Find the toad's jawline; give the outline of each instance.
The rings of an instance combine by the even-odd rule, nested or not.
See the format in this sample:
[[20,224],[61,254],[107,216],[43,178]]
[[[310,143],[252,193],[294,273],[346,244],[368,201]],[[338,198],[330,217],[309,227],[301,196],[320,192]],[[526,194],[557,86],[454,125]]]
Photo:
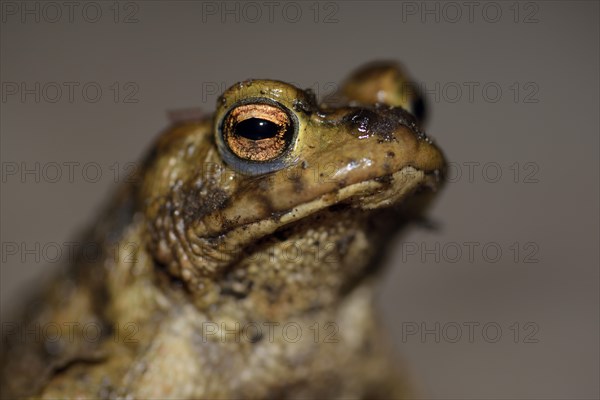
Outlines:
[[[440,178],[439,170],[429,171],[420,171],[411,166],[406,166],[400,170],[384,177],[385,183],[382,183],[382,177],[375,178],[351,184],[340,189],[336,192],[323,195],[311,201],[282,212],[274,214],[272,218],[247,223],[234,227],[222,234],[221,238],[230,235],[237,236],[249,231],[253,232],[252,237],[256,238],[269,234],[282,227],[307,217],[333,205],[341,203],[348,200],[352,200],[353,205],[366,211],[400,204],[402,200],[410,196],[413,191],[420,187],[426,187],[432,190],[437,188]],[[197,238],[204,236],[202,229],[196,229]]]

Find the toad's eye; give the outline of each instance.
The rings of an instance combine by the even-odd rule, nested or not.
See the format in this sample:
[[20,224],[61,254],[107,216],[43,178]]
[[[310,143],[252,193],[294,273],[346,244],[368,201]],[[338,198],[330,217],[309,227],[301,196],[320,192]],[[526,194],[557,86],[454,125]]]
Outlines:
[[290,113],[278,105],[270,104],[255,103],[239,105],[230,110],[223,120],[221,135],[224,143],[231,152],[240,159],[255,162],[269,162],[276,159],[286,152],[292,143],[296,127]]

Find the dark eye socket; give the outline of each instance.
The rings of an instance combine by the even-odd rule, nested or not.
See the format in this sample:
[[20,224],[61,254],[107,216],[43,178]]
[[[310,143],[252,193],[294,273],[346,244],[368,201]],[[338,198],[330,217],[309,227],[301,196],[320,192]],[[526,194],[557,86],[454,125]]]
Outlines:
[[235,135],[243,137],[252,140],[260,140],[275,137],[280,131],[280,127],[273,122],[259,118],[250,118],[237,123],[233,129]]

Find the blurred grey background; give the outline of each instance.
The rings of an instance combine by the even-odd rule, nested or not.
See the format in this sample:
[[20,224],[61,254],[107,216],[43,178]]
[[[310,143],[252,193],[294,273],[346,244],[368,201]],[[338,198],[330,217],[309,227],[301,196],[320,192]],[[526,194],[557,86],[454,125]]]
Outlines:
[[379,300],[386,326],[393,335],[398,355],[406,361],[425,399],[598,399],[599,390],[599,4],[595,1],[472,2],[353,1],[259,2],[146,1],[118,2],[1,2],[1,150],[2,172],[1,209],[1,295],[3,320],[34,280],[67,259],[69,247],[117,185],[167,122],[166,110],[199,107],[211,113],[219,91],[246,77],[282,79],[327,95],[354,68],[373,59],[400,60],[426,92],[431,113],[427,129],[451,160],[450,182],[430,213],[439,230],[416,227],[398,240],[388,260]]

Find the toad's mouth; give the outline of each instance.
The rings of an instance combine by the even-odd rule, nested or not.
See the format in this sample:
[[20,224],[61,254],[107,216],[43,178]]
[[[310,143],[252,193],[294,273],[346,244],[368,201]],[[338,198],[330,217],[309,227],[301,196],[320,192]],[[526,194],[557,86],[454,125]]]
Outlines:
[[[202,228],[204,232],[195,231],[198,236],[210,236],[233,240],[240,244],[250,242],[256,239],[269,234],[280,228],[301,220],[330,207],[338,205],[347,205],[367,212],[371,210],[399,206],[416,191],[422,189],[434,191],[442,184],[442,180],[440,170],[425,171],[419,170],[411,166],[406,166],[396,172],[346,185],[333,192],[325,194],[285,210],[271,212],[267,215],[260,213],[250,220],[242,221],[237,217],[224,222],[223,216],[216,217],[215,224],[218,229],[218,235],[210,235],[211,219],[205,219],[203,225],[195,228]],[[230,227],[225,233],[222,229],[224,225]]]
[[346,201],[354,206],[366,210],[388,207],[392,207],[400,204],[416,190],[421,189],[436,191],[440,185],[442,180],[440,171],[436,170],[429,172],[417,170],[411,166],[407,166],[397,172],[352,184],[340,190],[342,197],[347,197]]

